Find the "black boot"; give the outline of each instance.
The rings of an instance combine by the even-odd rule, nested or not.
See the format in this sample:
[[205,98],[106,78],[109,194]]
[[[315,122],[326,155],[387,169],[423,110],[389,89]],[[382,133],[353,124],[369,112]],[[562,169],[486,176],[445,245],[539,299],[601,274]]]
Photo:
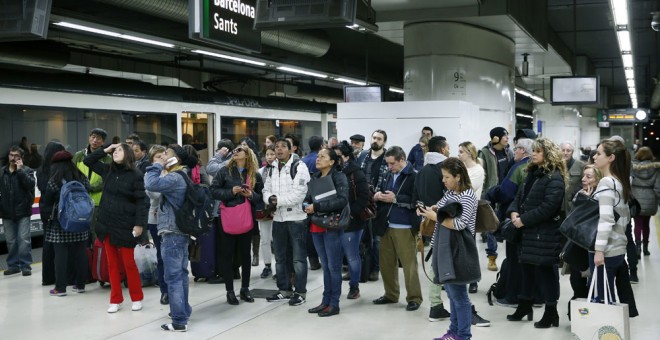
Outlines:
[[644,256],[649,256],[650,254],[650,252],[648,250],[648,244],[649,244],[647,240],[645,243],[644,241],[642,245],[643,247],[643,252]]
[[636,253],[638,258],[641,258],[642,248],[641,242],[637,241],[639,242],[636,242]]
[[558,327],[559,322],[559,318],[557,310],[557,305],[551,305],[545,304],[545,311],[540,321],[533,324],[535,328],[548,328],[552,326]]
[[512,321],[521,321],[524,316],[528,316],[527,317],[528,322],[533,320],[533,311],[532,306],[533,302],[530,300],[519,299],[517,308],[513,315],[507,315],[507,320]]
[[227,291],[227,302],[231,305],[238,305],[239,303],[238,299],[237,299],[235,294],[233,290],[231,291]]
[[240,293],[240,299],[245,301],[248,302],[254,302],[254,299],[251,294],[249,288],[243,287],[245,288],[241,288]]

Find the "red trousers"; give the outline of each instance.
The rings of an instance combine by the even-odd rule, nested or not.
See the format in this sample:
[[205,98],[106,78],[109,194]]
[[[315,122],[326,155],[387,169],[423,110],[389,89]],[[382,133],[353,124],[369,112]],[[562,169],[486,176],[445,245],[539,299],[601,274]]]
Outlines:
[[121,280],[122,282],[119,261],[121,261],[126,272],[126,276],[128,284],[129,292],[132,301],[142,301],[144,297],[143,293],[138,269],[134,257],[134,248],[117,247],[110,244],[110,238],[109,236],[104,239],[104,250],[107,256],[111,290],[110,304],[118,304],[123,302],[123,298]]

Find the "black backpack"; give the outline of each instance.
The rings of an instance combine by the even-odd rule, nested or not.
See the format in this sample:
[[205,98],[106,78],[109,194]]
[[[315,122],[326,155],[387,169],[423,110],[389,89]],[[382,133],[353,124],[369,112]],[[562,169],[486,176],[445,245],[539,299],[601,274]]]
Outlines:
[[506,293],[506,282],[509,270],[509,266],[508,259],[505,258],[503,262],[499,271],[496,276],[496,282],[492,284],[487,293],[487,298],[489,305],[493,306],[492,295],[497,299],[501,299],[505,297]]
[[[296,160],[291,163],[291,167],[290,174],[291,178],[294,179],[297,173],[297,168],[300,160]],[[271,169],[268,174],[269,177],[272,177],[272,173],[273,173],[272,169]]]
[[[174,209],[175,217],[175,222],[179,230],[183,233],[190,235],[194,238],[209,231],[213,220],[213,211],[215,207],[215,201],[210,192],[209,187],[205,184],[194,184],[188,175],[181,171],[173,171],[183,177],[186,182],[187,187],[185,197],[182,206],[178,208],[171,204]],[[165,196],[162,197],[166,201]]]

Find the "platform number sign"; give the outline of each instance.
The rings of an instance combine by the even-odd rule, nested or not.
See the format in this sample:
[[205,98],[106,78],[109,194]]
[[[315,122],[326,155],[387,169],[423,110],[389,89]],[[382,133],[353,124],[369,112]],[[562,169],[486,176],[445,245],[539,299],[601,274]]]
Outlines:
[[466,96],[466,85],[465,72],[456,70],[457,71],[450,71],[450,75],[449,79],[452,81],[451,88],[450,92],[452,96],[462,96],[462,97]]

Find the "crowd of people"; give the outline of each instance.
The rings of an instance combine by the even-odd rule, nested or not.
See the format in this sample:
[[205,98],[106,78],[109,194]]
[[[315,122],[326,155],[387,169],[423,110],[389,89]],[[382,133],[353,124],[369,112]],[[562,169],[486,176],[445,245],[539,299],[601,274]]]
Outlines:
[[[323,299],[308,312],[324,318],[339,314],[343,280],[349,281],[348,299],[360,299],[359,282],[382,280],[383,294],[372,303],[378,305],[397,303],[400,298],[399,271],[403,271],[407,312],[418,310],[423,300],[416,250],[428,246],[435,254],[428,297],[431,303],[429,321],[451,320],[447,332],[439,339],[471,339],[471,326],[488,327],[491,322],[480,317],[468,294],[477,292],[480,274],[456,270],[454,279],[437,270],[453,263],[479,263],[479,256],[470,252],[459,253],[470,258],[446,258],[437,254],[456,254],[449,251],[447,239],[476,239],[476,209],[479,199],[488,200],[501,222],[509,220],[518,235],[516,239],[505,238],[505,262],[497,268],[498,245],[504,238],[499,231],[482,233],[488,270],[501,272],[500,280],[507,286],[496,298],[496,304],[516,309],[507,321],[533,320],[533,305],[545,305],[543,316],[533,325],[537,328],[557,327],[560,319],[558,313],[560,268],[569,275],[574,298],[586,298],[591,273],[604,267],[612,289],[616,285],[620,300],[629,304],[631,317],[638,316],[630,283],[638,283],[637,260],[649,254],[649,218],[656,213],[660,195],[659,165],[648,147],[639,147],[633,158],[619,136],[602,141],[587,162],[574,158],[574,147],[570,142],[556,143],[527,129],[517,131],[510,146],[508,130],[497,126],[490,131],[490,141],[479,151],[471,141],[460,142],[456,157],[450,157],[449,142],[424,126],[418,143],[407,153],[399,146],[387,146],[387,131],[376,130],[369,136],[369,149],[364,149],[366,138],[358,133],[343,141],[315,136],[308,138],[309,153],[302,158],[302,147],[296,135],[267,136],[261,149],[251,138],[218,141],[214,156],[204,165],[193,145],[148,145],[133,133],[122,143],[106,144],[107,134],[101,127],[90,131],[87,148],[72,154],[58,141],[49,142],[43,151],[35,170],[25,163],[25,140],[9,149],[7,162],[0,175],[1,211],[9,252],[5,274],[31,275],[30,220],[35,184],[42,194],[39,204],[44,233],[42,282],[53,296],[65,296],[69,285],[72,292],[83,293],[89,277],[86,249],[98,242],[106,254],[111,291],[107,313],[118,312],[124,300],[121,284],[125,279],[134,311],[142,310],[144,297],[134,254],[135,246],[151,237],[157,249],[160,304],[169,305],[171,322],[160,327],[167,331],[187,331],[192,308],[189,302],[189,246],[191,239],[177,224],[176,211],[183,206],[190,183],[207,185],[215,203],[213,269],[206,281],[224,284],[229,305],[254,302],[250,289],[251,269],[263,260],[261,279],[273,276],[278,291],[265,300],[297,306],[306,302],[308,270],[323,269]],[[566,242],[558,228],[583,195],[598,200],[600,212],[595,248],[566,263],[560,256]],[[63,184],[77,180],[87,189],[96,209],[90,231],[66,232],[55,217]],[[436,225],[431,239],[420,235],[420,222],[429,219]],[[628,205],[639,201],[640,208],[633,216]],[[446,309],[440,293],[445,290],[451,311]],[[241,278],[237,295],[233,279]],[[604,298],[601,283],[597,298]]]

